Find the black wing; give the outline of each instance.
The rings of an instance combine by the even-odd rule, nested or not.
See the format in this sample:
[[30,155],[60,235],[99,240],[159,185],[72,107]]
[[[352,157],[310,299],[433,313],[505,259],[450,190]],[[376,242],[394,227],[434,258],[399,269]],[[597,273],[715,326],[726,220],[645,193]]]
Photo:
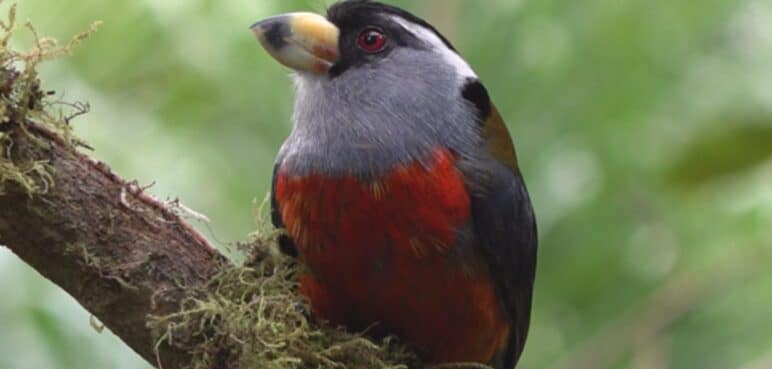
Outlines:
[[512,325],[507,350],[496,357],[494,364],[497,369],[510,369],[514,368],[522,352],[528,332],[537,255],[537,232],[534,214],[528,193],[520,172],[502,163],[497,162],[485,171],[485,182],[480,190],[472,196],[472,212],[475,235],[482,252],[488,263],[498,292]]
[[[276,190],[276,184],[280,163],[276,163],[273,170],[271,194],[271,218],[273,226],[279,229],[284,228],[280,211],[280,207],[277,202],[275,194]],[[293,257],[298,257],[298,252],[296,246],[290,237],[284,233],[278,236],[278,241],[279,247],[282,253],[286,254]]]

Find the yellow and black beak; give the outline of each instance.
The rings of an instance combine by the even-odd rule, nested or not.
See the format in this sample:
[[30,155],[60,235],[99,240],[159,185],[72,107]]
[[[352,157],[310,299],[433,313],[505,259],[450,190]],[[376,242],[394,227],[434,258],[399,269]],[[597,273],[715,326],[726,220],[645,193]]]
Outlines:
[[338,28],[321,15],[310,13],[290,13],[269,18],[256,23],[250,28],[264,48],[280,63],[297,71],[303,71],[326,75],[339,58],[338,40],[340,32]]

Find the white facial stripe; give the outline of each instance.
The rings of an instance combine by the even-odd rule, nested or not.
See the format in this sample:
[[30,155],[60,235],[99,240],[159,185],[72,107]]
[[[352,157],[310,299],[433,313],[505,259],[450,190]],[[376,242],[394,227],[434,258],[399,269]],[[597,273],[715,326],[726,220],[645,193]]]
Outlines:
[[469,78],[477,79],[477,76],[468,63],[446,45],[440,37],[430,30],[424,27],[417,25],[397,16],[392,16],[393,20],[402,26],[408,31],[412,33],[418,38],[427,42],[431,45],[433,49],[442,55],[444,60],[456,70],[463,81]]

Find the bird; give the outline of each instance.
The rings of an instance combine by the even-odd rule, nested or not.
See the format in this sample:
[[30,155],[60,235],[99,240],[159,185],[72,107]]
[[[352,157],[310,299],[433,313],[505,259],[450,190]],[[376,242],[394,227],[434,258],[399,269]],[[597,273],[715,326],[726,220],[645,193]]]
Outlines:
[[479,363],[498,369],[513,369],[521,356],[528,334],[536,269],[538,235],[534,212],[508,128],[478,76],[446,37],[424,19],[396,6],[369,0],[349,0],[335,3],[322,14],[306,12],[289,13],[263,19],[250,28],[267,53],[290,70],[295,92],[292,128],[276,157],[271,188],[271,218],[274,225],[285,230],[279,240],[280,250],[296,258],[304,270],[299,277],[299,293],[307,299],[313,319],[378,336],[395,335],[407,344],[427,363]]

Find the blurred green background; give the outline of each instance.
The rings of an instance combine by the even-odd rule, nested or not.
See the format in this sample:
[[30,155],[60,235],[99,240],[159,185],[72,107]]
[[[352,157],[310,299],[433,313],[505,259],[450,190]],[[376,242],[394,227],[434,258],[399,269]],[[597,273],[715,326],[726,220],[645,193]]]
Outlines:
[[[772,369],[772,0],[483,0],[392,1],[427,18],[448,36],[477,71],[509,123],[540,221],[541,249],[532,332],[520,369],[611,368],[661,369]],[[97,19],[105,22],[100,31],[69,58],[47,64],[41,71],[47,87],[64,99],[90,101],[93,112],[75,122],[76,132],[96,149],[94,155],[110,164],[121,174],[145,184],[157,182],[151,191],[160,198],[180,198],[186,205],[210,216],[212,224],[199,226],[220,245],[244,239],[253,227],[253,199],[262,200],[268,190],[273,157],[290,128],[292,92],[287,72],[264,53],[246,28],[254,21],[279,12],[325,9],[325,2],[313,0],[216,1],[212,0],[24,0],[19,3],[20,18],[31,18],[41,33],[65,40]],[[88,313],[4,249],[0,249],[0,369],[150,368],[108,332],[99,334],[90,326]],[[30,38],[22,36],[16,42],[22,47]]]

